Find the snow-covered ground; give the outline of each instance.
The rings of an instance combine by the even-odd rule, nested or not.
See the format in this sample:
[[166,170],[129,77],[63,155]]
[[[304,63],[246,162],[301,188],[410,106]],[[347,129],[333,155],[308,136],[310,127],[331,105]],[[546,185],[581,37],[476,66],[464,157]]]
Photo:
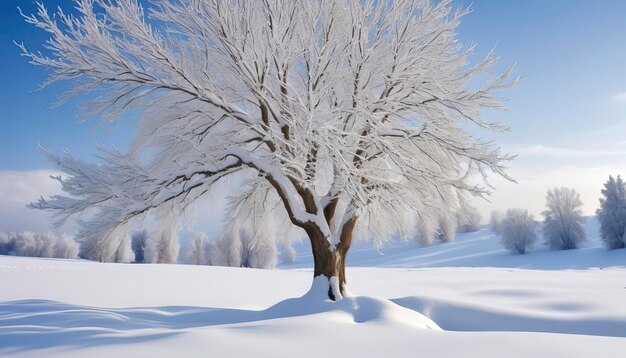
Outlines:
[[607,251],[598,245],[596,221],[591,218],[588,228],[591,239],[582,250],[554,252],[540,248],[525,256],[513,256],[501,250],[497,238],[487,230],[459,235],[455,242],[423,248],[412,242],[394,243],[377,250],[358,245],[351,254],[348,272],[349,287],[353,296],[339,303],[324,302],[315,291],[305,295],[311,285],[310,259],[305,254],[303,244],[298,263],[272,271],[204,266],[100,264],[95,262],[0,256],[0,357],[317,357],[321,356],[380,357],[623,357],[626,350],[626,250]]

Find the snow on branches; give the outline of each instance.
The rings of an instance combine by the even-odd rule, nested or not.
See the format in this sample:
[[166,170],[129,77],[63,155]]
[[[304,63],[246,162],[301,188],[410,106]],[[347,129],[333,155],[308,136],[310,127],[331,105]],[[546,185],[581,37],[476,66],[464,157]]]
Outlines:
[[[465,131],[467,122],[494,132],[505,128],[480,117],[484,109],[503,109],[503,100],[493,93],[512,85],[511,69],[496,75],[477,88],[466,85],[472,76],[489,74],[497,58],[491,53],[477,63],[471,64],[472,47],[462,47],[454,34],[465,11],[452,9],[451,0],[433,1],[416,0],[374,1],[185,0],[154,2],[147,12],[137,0],[76,0],[78,15],[51,14],[40,4],[38,14],[25,16],[26,21],[50,33],[46,55],[32,52],[22,45],[23,55],[52,71],[49,81],[70,80],[76,84],[69,96],[95,91],[101,96],[91,103],[88,115],[106,123],[135,108],[141,113],[135,140],[128,153],[105,152],[101,164],[88,164],[69,156],[50,156],[69,177],[60,179],[67,195],[40,200],[32,206],[55,212],[58,220],[93,209],[99,213],[84,221],[80,236],[96,235],[105,239],[122,226],[155,210],[177,216],[224,177],[258,178],[249,182],[284,208],[276,212],[306,232],[323,262],[316,266],[315,274],[334,276],[338,268],[321,269],[329,264],[342,266],[345,260],[321,258],[321,251],[347,253],[354,232],[382,240],[407,226],[407,220],[435,223],[439,212],[456,210],[467,194],[482,196],[490,192],[486,176],[491,172],[508,178],[502,165],[512,157],[501,153],[498,147]],[[240,211],[233,223],[240,225],[251,216]],[[475,175],[486,185],[476,185]]]

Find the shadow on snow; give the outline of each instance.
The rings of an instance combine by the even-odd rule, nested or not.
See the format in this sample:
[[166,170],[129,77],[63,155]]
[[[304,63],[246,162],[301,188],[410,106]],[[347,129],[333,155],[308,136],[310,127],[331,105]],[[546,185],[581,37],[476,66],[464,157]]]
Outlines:
[[183,334],[189,329],[199,327],[222,326],[227,329],[230,324],[250,323],[283,318],[311,315],[333,311],[344,315],[346,322],[361,323],[372,321],[391,321],[424,328],[439,329],[434,323],[420,314],[385,300],[368,297],[348,297],[339,302],[316,299],[306,295],[299,298],[287,299],[265,310],[256,310],[179,306],[135,308],[106,308],[82,306],[47,300],[25,300],[4,302],[0,303],[0,353],[15,352],[51,348],[83,348],[102,345],[130,344],[162,339]]

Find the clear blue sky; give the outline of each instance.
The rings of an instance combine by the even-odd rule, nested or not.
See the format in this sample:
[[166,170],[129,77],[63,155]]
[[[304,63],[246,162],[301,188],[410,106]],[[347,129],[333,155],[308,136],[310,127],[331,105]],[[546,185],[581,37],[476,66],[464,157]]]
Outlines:
[[[48,38],[44,32],[24,22],[18,11],[18,6],[27,14],[35,12],[35,1],[1,0],[0,5],[0,152],[0,170],[31,170],[51,167],[39,149],[39,144],[56,151],[66,148],[86,159],[93,153],[98,144],[109,146],[113,145],[124,147],[132,136],[132,124],[124,121],[120,122],[120,127],[114,131],[110,128],[96,128],[93,122],[78,124],[81,101],[73,100],[60,107],[52,108],[56,103],[60,94],[70,88],[69,83],[57,83],[38,91],[39,85],[48,77],[45,69],[31,65],[26,58],[20,56],[20,51],[13,41],[22,42],[34,49],[39,49]],[[46,0],[42,2],[53,11],[59,4],[65,9],[72,10],[72,1],[64,0]]]
[[[516,186],[495,180],[499,190],[493,198],[493,204],[481,203],[480,208],[486,211],[493,207],[503,209],[513,206],[528,207],[537,214],[543,204],[543,194],[548,187],[566,185],[577,188],[583,195],[587,213],[592,213],[596,206],[602,181],[610,174],[626,173],[626,0],[523,0],[516,1],[494,0],[477,0],[471,5],[472,13],[466,16],[458,32],[463,44],[477,43],[477,58],[494,47],[501,58],[501,69],[516,63],[516,74],[523,76],[523,81],[503,95],[511,98],[509,112],[485,114],[509,125],[512,132],[494,137],[506,150],[520,155],[511,165],[511,173],[520,181]],[[123,148],[132,136],[132,120],[124,120],[114,132],[107,128],[95,128],[92,122],[77,124],[79,101],[72,101],[59,108],[49,109],[68,84],[56,84],[40,91],[35,91],[46,76],[44,69],[32,66],[20,54],[13,41],[23,42],[35,49],[47,38],[42,32],[24,23],[16,8],[19,4],[26,13],[34,12],[33,1],[2,0],[0,4],[0,151],[0,172],[18,173],[51,168],[39,150],[38,143],[55,151],[66,148],[83,158],[91,158],[98,144]],[[66,9],[71,8],[71,1],[45,0],[47,7],[52,8],[59,4]],[[469,6],[470,1],[458,0],[459,5]],[[0,190],[0,202],[7,195]]]

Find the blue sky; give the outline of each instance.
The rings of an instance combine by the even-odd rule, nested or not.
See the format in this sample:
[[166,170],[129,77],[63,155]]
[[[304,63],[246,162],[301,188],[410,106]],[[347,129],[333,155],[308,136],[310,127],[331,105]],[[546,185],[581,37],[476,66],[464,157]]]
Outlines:
[[[466,16],[458,32],[462,43],[477,45],[476,60],[494,47],[501,59],[499,67],[503,69],[512,64],[516,64],[516,73],[524,79],[502,95],[512,98],[507,112],[488,112],[486,116],[511,126],[511,132],[501,135],[483,134],[498,141],[504,149],[519,156],[510,165],[510,172],[519,181],[516,185],[496,179],[493,183],[498,188],[490,203],[484,202],[476,203],[486,215],[492,208],[526,207],[536,214],[541,212],[546,188],[565,185],[573,187],[581,192],[587,214],[594,213],[602,184],[610,174],[626,174],[626,48],[626,0],[525,0],[521,1],[477,0],[471,5],[472,13]],[[24,23],[16,8],[19,4],[27,14],[35,8],[31,1],[0,0],[0,154],[0,204],[0,230],[18,229],[24,215],[37,215],[23,209],[23,204],[55,189],[44,176],[52,168],[38,148],[40,144],[57,152],[65,148],[85,159],[93,158],[98,144],[123,148],[132,137],[132,119],[122,120],[117,129],[95,128],[93,122],[78,124],[80,101],[73,100],[58,108],[49,108],[68,84],[56,84],[39,91],[35,91],[46,76],[44,69],[32,66],[20,54],[13,41],[23,42],[35,49],[46,39],[45,34]],[[45,4],[51,9],[60,3],[66,9],[72,6],[70,1],[46,0]],[[470,1],[458,0],[457,4],[468,6]]]

